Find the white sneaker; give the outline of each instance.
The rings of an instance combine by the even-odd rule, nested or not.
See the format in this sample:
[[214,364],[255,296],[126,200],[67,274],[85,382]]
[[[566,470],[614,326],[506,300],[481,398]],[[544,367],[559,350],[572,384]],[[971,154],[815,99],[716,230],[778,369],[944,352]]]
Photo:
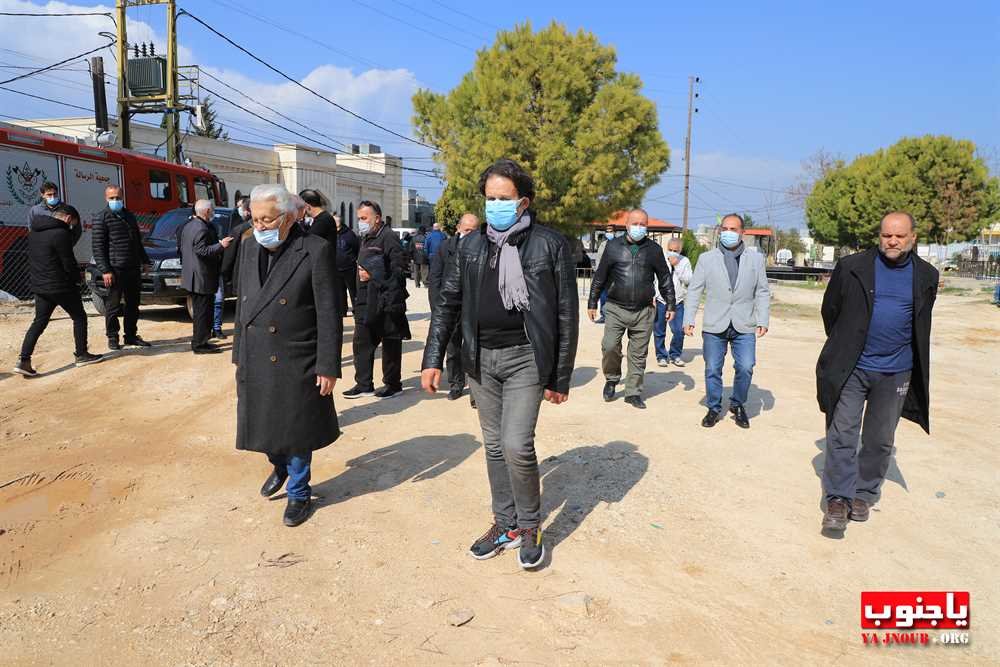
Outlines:
[[669,361],[665,359],[657,359],[657,365],[660,367],[666,367],[669,365]]
[[679,358],[675,358],[670,362],[674,365],[678,367],[683,367],[686,365],[684,361]]

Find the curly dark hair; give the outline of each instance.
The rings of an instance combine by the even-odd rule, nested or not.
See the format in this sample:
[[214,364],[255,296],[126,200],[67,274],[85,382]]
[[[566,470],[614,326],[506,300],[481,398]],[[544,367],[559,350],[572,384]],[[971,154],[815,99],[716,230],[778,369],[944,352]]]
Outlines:
[[511,180],[514,184],[519,196],[534,200],[535,194],[535,188],[533,179],[518,163],[507,158],[501,158],[485,169],[482,173],[479,180],[479,192],[485,196],[485,185],[490,176],[501,176]]

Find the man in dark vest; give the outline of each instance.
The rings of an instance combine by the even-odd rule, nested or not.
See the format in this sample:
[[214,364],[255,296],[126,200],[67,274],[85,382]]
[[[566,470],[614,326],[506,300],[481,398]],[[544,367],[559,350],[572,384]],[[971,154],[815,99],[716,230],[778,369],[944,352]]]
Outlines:
[[222,349],[208,342],[213,330],[213,312],[215,297],[220,285],[221,262],[225,249],[234,241],[230,236],[219,240],[212,221],[214,216],[214,204],[205,198],[194,203],[194,216],[182,226],[179,236],[178,249],[182,263],[181,287],[191,294],[193,333],[191,345],[194,354],[219,353]]
[[880,489],[891,461],[895,430],[901,416],[917,423],[929,434],[929,341],[932,311],[938,286],[938,271],[914,253],[916,239],[914,218],[909,213],[898,211],[887,214],[880,224],[879,247],[839,260],[825,293],[821,313],[828,338],[816,366],[819,408],[826,414],[827,433],[825,462],[822,479],[827,504],[822,524],[824,531],[844,531],[849,520],[867,521],[870,507],[880,498]]

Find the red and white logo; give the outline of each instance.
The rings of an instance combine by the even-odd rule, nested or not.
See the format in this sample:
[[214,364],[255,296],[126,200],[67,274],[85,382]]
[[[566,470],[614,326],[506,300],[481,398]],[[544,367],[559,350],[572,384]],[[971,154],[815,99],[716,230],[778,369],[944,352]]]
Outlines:
[[968,630],[970,626],[970,592],[872,592],[861,593],[861,627],[865,629],[887,630],[942,629]]

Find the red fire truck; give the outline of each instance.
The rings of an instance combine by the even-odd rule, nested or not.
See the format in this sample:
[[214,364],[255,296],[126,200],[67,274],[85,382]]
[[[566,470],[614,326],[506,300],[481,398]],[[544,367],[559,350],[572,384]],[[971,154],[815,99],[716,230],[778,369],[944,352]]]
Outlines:
[[81,267],[88,263],[92,255],[90,237],[93,217],[105,208],[104,190],[107,185],[121,185],[124,189],[125,204],[136,216],[145,232],[162,213],[184,206],[189,206],[198,199],[211,199],[219,206],[225,206],[228,198],[225,183],[206,170],[171,163],[133,151],[95,147],[70,138],[0,123],[0,290],[20,299],[30,297],[26,252],[29,209],[40,200],[40,188],[43,182],[50,181],[59,184],[61,199],[80,211],[83,236],[74,249]]

